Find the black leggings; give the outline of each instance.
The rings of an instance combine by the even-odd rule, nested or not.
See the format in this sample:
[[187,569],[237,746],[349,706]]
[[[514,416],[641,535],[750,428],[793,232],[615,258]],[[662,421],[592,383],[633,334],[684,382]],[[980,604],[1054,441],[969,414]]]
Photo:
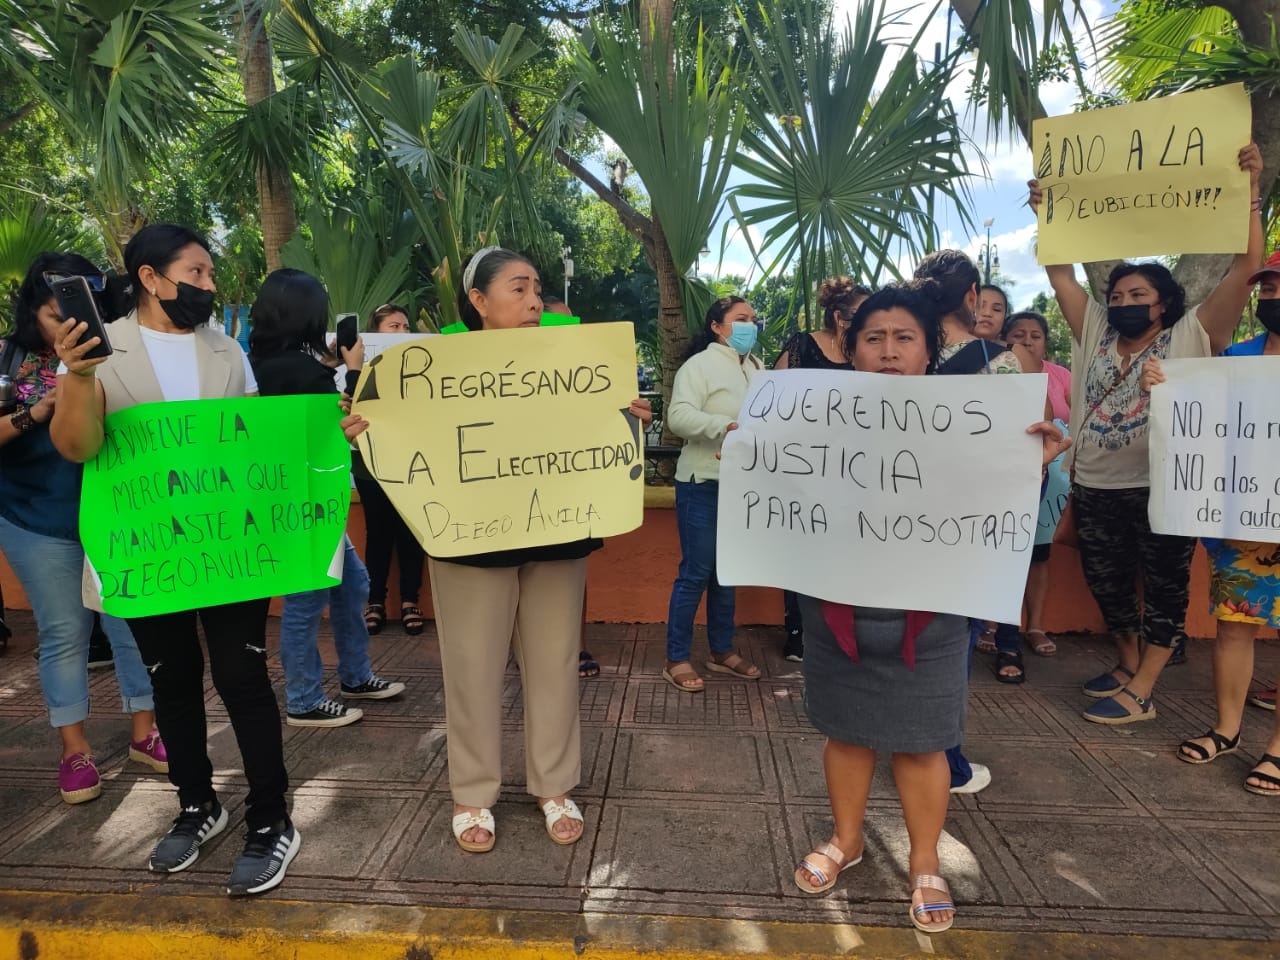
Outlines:
[[226,707],[241,755],[249,788],[245,819],[251,831],[272,825],[287,818],[285,795],[288,785],[283,755],[281,722],[278,705],[267,673],[265,631],[269,598],[127,620],[144,662],[151,674],[157,725],[168,753],[170,782],[177,788],[182,807],[198,805],[215,798],[212,782],[213,769],[208,754],[204,691],[204,661],[196,627],[197,613],[204,630],[214,686]]
[[[1189,577],[1196,539],[1152,533],[1148,518],[1149,488],[1097,489],[1073,485],[1072,494],[1084,577],[1111,633],[1118,635],[1140,635],[1142,640],[1167,649],[1186,639],[1185,621],[1189,598]],[[1140,608],[1135,585],[1140,573],[1143,600]]]
[[362,476],[363,470],[356,470],[354,474],[355,482],[364,511],[366,534],[364,561],[369,573],[370,585],[368,603],[385,604],[390,566],[393,548],[398,555],[400,595],[401,603],[418,604],[423,574],[424,552],[413,533],[405,523],[377,482],[369,476]]

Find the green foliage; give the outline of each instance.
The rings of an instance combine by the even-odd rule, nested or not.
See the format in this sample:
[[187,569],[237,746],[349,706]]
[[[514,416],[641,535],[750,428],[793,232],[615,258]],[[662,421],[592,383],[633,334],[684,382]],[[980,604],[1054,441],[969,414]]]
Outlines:
[[63,211],[54,211],[46,204],[33,198],[20,195],[14,199],[0,204],[0,296],[4,305],[5,328],[9,320],[7,305],[37,255],[47,251],[65,251],[79,253],[95,263],[105,264],[105,257],[100,238],[87,229],[82,219]]
[[1040,313],[1048,321],[1050,330],[1046,345],[1046,359],[1066,367],[1070,369],[1072,338],[1070,329],[1054,296],[1040,291],[1032,300],[1027,309]]
[[[796,269],[801,302],[807,302],[816,279],[839,272],[870,280],[894,269],[891,250],[904,249],[918,254],[935,242],[929,199],[931,189],[964,209],[965,146],[945,93],[952,67],[927,68],[908,54],[884,77],[880,76],[893,48],[888,36],[892,24],[875,5],[862,5],[842,32],[836,32],[811,0],[788,0],[798,12],[799,31],[793,42],[782,17],[765,13],[763,32],[748,31],[749,73],[755,78],[778,73],[779,85],[756,83],[746,106],[753,120],[736,163],[752,179],[734,189],[729,203],[757,259],[767,247],[777,251],[763,268],[767,276]],[[756,228],[764,233],[759,246],[750,241]]]

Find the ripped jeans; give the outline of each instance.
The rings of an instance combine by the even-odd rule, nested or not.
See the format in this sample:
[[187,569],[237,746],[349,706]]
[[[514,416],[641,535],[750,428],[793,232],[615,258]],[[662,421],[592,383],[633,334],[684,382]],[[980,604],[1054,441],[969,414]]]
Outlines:
[[157,724],[169,755],[169,780],[177,789],[182,807],[197,805],[215,798],[207,741],[203,656],[197,629],[197,615],[205,636],[213,684],[228,714],[241,755],[248,786],[245,821],[251,831],[287,819],[285,796],[288,784],[283,755],[281,718],[267,670],[265,632],[269,598],[127,620],[144,662],[151,674]]

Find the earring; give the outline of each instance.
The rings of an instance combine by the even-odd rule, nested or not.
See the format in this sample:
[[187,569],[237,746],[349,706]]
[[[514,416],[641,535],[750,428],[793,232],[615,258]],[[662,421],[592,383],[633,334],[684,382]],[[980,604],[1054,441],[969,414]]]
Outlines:
[[156,297],[157,293],[156,294],[156,289],[151,289],[149,292],[152,297]]

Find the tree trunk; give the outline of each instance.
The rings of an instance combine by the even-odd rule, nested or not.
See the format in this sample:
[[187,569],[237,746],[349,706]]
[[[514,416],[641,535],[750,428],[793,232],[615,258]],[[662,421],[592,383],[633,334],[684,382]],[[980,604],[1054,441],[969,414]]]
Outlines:
[[669,408],[675,374],[682,363],[689,338],[688,326],[685,320],[679,274],[672,258],[659,222],[654,217],[651,241],[645,244],[646,253],[656,274],[659,299],[658,327],[661,346],[662,366],[662,381],[661,388],[664,414],[661,441],[664,445],[680,445],[682,440],[671,432],[665,413]]
[[[268,272],[281,267],[280,249],[295,234],[296,218],[291,176],[289,170],[276,170],[260,167],[256,173],[256,184],[259,201],[259,216],[263,237],[265,257]],[[263,18],[262,4],[256,0],[245,3],[240,33],[240,62],[246,102],[251,107],[276,92],[272,65],[272,53]]]

